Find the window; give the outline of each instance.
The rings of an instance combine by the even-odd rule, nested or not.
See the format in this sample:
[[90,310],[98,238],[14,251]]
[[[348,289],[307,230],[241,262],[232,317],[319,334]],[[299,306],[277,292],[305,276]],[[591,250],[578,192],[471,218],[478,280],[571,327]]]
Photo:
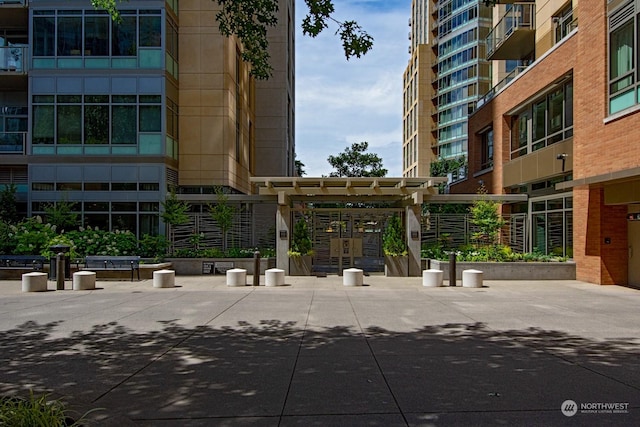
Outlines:
[[570,81],[549,93],[542,98],[527,106],[517,114],[512,117],[511,140],[511,159],[516,158],[566,139],[573,135],[573,83]]
[[573,232],[572,198],[570,195],[556,196],[551,197],[531,199],[530,203],[532,235],[532,250],[545,254],[556,256],[573,257],[573,244],[572,240]]
[[609,15],[609,113],[612,114],[638,104],[637,85],[637,55],[635,51],[637,47],[634,35],[635,28],[638,21],[633,1]]
[[[49,95],[33,95],[33,117],[32,142],[34,146],[45,144],[76,144],[97,145],[120,144],[137,145],[141,133],[158,135],[162,130],[162,97],[158,95],[83,95],[60,95],[56,97]],[[173,126],[177,125],[177,116],[173,121]]]
[[489,129],[489,130],[481,134],[481,164],[480,169],[483,170],[488,169],[493,167],[494,136],[493,129]]

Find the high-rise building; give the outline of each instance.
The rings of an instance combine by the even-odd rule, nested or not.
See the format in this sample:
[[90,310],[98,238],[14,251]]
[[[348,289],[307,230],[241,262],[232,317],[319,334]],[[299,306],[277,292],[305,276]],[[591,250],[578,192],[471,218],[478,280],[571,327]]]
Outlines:
[[486,93],[490,87],[490,68],[485,56],[484,40],[491,27],[491,10],[478,0],[448,0],[440,1],[414,0],[412,4],[411,31],[411,58],[404,77],[404,130],[403,173],[407,176],[429,176],[429,163],[438,158],[447,159],[467,155],[467,120],[469,113],[473,111],[480,95]]
[[511,74],[494,81],[494,87],[469,119],[469,179],[452,187],[451,192],[473,192],[481,179],[492,194],[527,194],[528,202],[503,206],[503,212],[526,214],[526,249],[574,258],[577,279],[600,284],[640,285],[640,148],[636,141],[640,133],[638,83],[638,40],[635,35],[640,17],[640,3],[636,0],[617,0],[605,2],[541,0],[504,6],[487,41],[489,59],[529,60]]
[[17,0],[0,4],[0,184],[17,184],[21,212],[27,215],[44,214],[47,205],[65,200],[72,202],[84,225],[132,230],[139,235],[164,231],[158,214],[169,187],[189,196],[194,205],[210,202],[214,186],[224,187],[228,193],[252,194],[251,177],[258,175],[291,176],[294,160],[293,109],[294,105],[293,0],[280,0],[279,24],[268,32],[274,77],[267,82],[257,81],[249,75],[249,66],[241,60],[241,46],[236,38],[221,36],[215,18],[218,6],[213,2],[191,2],[138,0],[117,4],[122,18],[116,22],[103,10],[95,10],[88,1]]

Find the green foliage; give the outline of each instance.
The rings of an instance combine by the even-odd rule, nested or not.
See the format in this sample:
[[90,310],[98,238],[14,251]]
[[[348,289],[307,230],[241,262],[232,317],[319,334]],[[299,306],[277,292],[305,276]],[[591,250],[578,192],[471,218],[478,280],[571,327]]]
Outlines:
[[14,254],[19,255],[26,255],[41,254],[48,249],[48,243],[57,235],[56,231],[56,227],[49,224],[43,223],[42,218],[38,216],[27,219],[12,227],[9,236],[15,243]]
[[51,251],[49,248],[56,245],[64,245],[69,247],[69,252],[65,255],[73,259],[75,259],[80,257],[77,252],[74,244],[67,234],[60,234],[53,237],[46,245],[46,246],[40,254],[48,259],[56,256],[58,252]]
[[[222,9],[215,15],[221,32],[225,36],[235,35],[241,42],[243,49],[241,54],[243,60],[251,65],[251,74],[258,79],[267,79],[272,75],[273,69],[269,62],[268,43],[267,34],[268,28],[277,25],[278,0],[215,0]],[[368,34],[354,21],[347,21],[341,22],[332,17],[335,8],[332,0],[305,0],[308,11],[302,22],[303,34],[315,37],[328,27],[330,20],[339,26],[336,32],[341,40],[346,58],[360,57],[368,52],[373,46],[373,38]]]
[[190,218],[188,214],[189,210],[189,206],[187,202],[178,200],[176,193],[174,188],[171,188],[169,194],[164,202],[161,202],[162,208],[161,219],[168,225],[175,226],[190,222]]
[[0,222],[0,254],[11,254],[15,253],[15,249],[16,243],[14,239],[13,240],[14,231],[12,228],[11,224],[1,221]]
[[383,168],[382,159],[376,154],[366,152],[368,148],[368,142],[354,143],[343,152],[336,156],[330,155],[327,160],[331,166],[335,169],[335,172],[331,172],[329,176],[334,177],[384,177],[388,171]]
[[[441,158],[435,161],[430,164],[430,175],[433,177],[446,177],[450,172],[454,175],[458,174],[461,168],[465,167],[466,163],[466,156],[459,156],[461,157],[447,159]],[[443,194],[446,187],[446,183],[439,183],[438,186],[439,193]]]
[[470,209],[471,217],[471,222],[480,230],[473,235],[473,239],[482,244],[494,245],[498,242],[501,228],[505,225],[505,221],[498,211],[499,205],[495,202],[487,200],[477,200]]
[[58,400],[50,400],[46,394],[44,394],[38,398],[31,391],[29,398],[23,399],[19,397],[4,397],[0,398],[0,426],[22,427],[45,426],[49,427],[78,426],[85,425],[83,421],[86,416],[90,411],[79,417],[74,421],[71,411],[67,410],[64,403]]
[[44,209],[46,215],[46,219],[48,223],[56,227],[59,232],[63,232],[66,229],[71,229],[79,226],[79,214],[73,211],[77,204],[63,200],[55,203],[48,204]]
[[164,236],[160,235],[154,236],[147,234],[146,233],[139,242],[138,249],[138,254],[142,257],[148,258],[161,259],[166,255],[167,251],[170,246],[170,241]]
[[18,223],[20,219],[18,215],[17,208],[17,200],[16,195],[17,191],[17,187],[13,184],[5,184],[0,194],[0,221],[12,224]]
[[138,244],[136,236],[129,231],[104,231],[97,228],[88,227],[68,232],[64,235],[72,242],[78,257],[82,257],[90,255],[109,255],[113,256],[122,255],[139,255]]
[[[526,253],[521,253],[513,252],[509,246],[503,245],[493,245],[481,247],[468,245],[457,248],[454,252],[456,253],[456,260],[460,262],[565,262],[568,258],[546,255],[538,252]],[[420,257],[445,261],[449,261],[449,255],[452,251],[444,249],[441,245],[423,246]]]
[[295,225],[290,249],[288,253],[291,256],[299,256],[312,255],[312,241],[310,235],[306,218],[303,217],[298,220]]
[[236,208],[232,206],[228,205],[228,197],[223,191],[222,187],[216,186],[215,191],[217,198],[217,203],[214,205],[208,204],[210,217],[215,221],[222,232],[223,238],[223,249],[227,250],[227,234],[233,224],[233,220],[236,212]]
[[407,254],[407,246],[404,237],[404,232],[401,219],[398,214],[394,214],[389,220],[383,234],[383,250],[385,255],[394,256],[403,256]]

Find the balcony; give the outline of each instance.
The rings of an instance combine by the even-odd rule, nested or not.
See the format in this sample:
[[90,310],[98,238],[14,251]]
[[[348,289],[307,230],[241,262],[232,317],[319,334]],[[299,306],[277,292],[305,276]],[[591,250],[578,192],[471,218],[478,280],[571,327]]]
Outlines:
[[478,99],[475,109],[479,108],[483,105],[488,102],[503,88],[509,83],[517,76],[526,70],[529,66],[518,66],[505,76],[498,84],[491,88],[488,92]]
[[28,28],[28,16],[29,12],[27,0],[0,0],[0,27],[4,28],[8,27],[13,28]]
[[0,155],[10,154],[17,155],[24,155],[26,146],[27,132],[0,132]]
[[0,72],[5,72],[26,74],[28,65],[28,47],[22,44],[15,44],[10,46],[4,46],[0,47]]
[[487,53],[487,60],[497,60],[522,59],[535,49],[535,4],[529,3],[514,3],[489,34],[486,39]]

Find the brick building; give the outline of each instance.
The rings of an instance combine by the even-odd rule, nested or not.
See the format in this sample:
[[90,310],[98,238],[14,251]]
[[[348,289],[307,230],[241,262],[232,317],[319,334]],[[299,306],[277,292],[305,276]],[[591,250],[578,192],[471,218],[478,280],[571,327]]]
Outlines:
[[[488,59],[505,61],[529,58],[531,62],[495,84],[494,88],[481,101],[469,121],[469,176],[467,180],[451,187],[451,192],[474,192],[481,180],[492,193],[506,194],[527,193],[528,203],[502,206],[505,212],[528,212],[528,249],[573,257],[577,266],[577,279],[600,284],[640,285],[640,223],[634,214],[640,212],[640,144],[636,143],[640,132],[640,106],[638,44],[635,34],[640,14],[640,0],[615,0],[607,2],[575,1],[538,1],[497,7],[496,13],[509,18],[500,20],[488,38]],[[518,25],[520,19],[524,23],[526,13],[532,14],[531,26]]]

